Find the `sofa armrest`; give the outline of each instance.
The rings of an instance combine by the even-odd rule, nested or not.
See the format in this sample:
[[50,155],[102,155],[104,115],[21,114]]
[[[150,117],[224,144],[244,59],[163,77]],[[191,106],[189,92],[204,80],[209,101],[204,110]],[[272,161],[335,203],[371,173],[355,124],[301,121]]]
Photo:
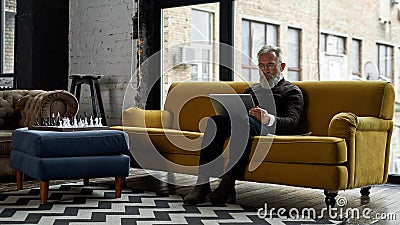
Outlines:
[[339,113],[333,117],[329,124],[328,135],[334,137],[339,137],[345,139],[346,141],[348,157],[349,183],[349,188],[364,186],[372,184],[386,182],[388,173],[388,169],[391,138],[393,127],[393,121],[372,117],[359,117],[352,113]]
[[144,110],[136,107],[132,107],[123,111],[122,116],[122,126],[144,127],[153,128],[172,128],[172,120],[173,118],[172,113],[166,110]]
[[18,126],[24,127],[31,126],[35,124],[38,119],[40,123],[41,118],[50,118],[54,114],[56,117],[58,113],[62,116],[71,118],[76,116],[79,107],[78,102],[75,96],[71,93],[67,91],[63,90],[46,91],[38,90],[31,90],[26,92],[26,95],[25,95],[19,99],[16,105],[20,111],[21,115],[21,119]]

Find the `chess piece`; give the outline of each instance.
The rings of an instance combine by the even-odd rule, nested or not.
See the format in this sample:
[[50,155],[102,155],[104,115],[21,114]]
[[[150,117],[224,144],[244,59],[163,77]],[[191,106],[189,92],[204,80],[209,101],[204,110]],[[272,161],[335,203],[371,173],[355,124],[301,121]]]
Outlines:
[[93,119],[91,115],[90,117],[90,121],[89,126],[92,127],[94,126],[93,121]]
[[74,116],[73,123],[73,127],[76,128],[78,127],[78,123],[76,117],[77,116]]

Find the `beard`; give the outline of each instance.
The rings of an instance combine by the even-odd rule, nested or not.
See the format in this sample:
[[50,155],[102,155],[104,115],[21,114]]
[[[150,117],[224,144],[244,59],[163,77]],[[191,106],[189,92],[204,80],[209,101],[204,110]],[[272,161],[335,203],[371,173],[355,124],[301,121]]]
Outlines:
[[270,76],[273,78],[267,79],[264,75],[260,70],[260,83],[262,87],[262,88],[267,89],[275,87],[280,80],[281,80],[282,76],[282,75],[279,71],[277,74]]

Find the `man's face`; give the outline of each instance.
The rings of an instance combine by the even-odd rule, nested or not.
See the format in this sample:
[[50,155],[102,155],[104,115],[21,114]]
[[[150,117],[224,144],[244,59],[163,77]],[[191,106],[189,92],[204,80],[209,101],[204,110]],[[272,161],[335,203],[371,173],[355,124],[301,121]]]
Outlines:
[[260,75],[260,82],[263,87],[265,88],[267,82],[271,88],[274,87],[279,80],[281,72],[284,68],[285,64],[284,63],[280,63],[274,52],[273,52],[265,54],[261,54],[258,59],[258,64]]
[[275,53],[271,52],[272,53],[263,54],[259,56],[258,61],[258,66],[260,71],[263,76],[268,80],[272,79],[273,77],[281,72],[279,67],[280,65],[278,59],[276,58]]

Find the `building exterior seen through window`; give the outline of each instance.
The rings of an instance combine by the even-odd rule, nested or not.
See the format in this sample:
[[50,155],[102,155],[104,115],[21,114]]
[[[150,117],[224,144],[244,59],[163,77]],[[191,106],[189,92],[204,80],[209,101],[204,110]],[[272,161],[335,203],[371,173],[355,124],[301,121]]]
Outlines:
[[16,0],[1,0],[1,22],[0,26],[1,36],[1,45],[0,68],[1,72],[0,79],[0,89],[9,89],[13,87],[14,62],[14,54],[15,32],[15,26],[16,4]]
[[196,5],[163,9],[162,18],[163,24],[162,29],[163,50],[164,52],[162,62],[163,74],[162,78],[163,82],[162,97],[162,102],[165,101],[167,91],[172,82],[181,81],[215,81],[219,80],[219,76],[218,72],[219,68],[219,46],[218,42],[219,38],[219,3],[209,3]]
[[361,78],[361,68],[360,70],[361,64],[360,58],[361,50],[360,52],[361,46],[361,40],[355,39],[353,39],[352,42],[352,75],[356,77],[352,79],[357,79]]
[[377,43],[376,48],[377,46],[377,50],[376,63],[378,67],[380,78],[391,82],[393,82],[393,70],[392,72],[393,64],[393,47],[388,45],[382,44]]
[[301,77],[300,71],[300,49],[301,31],[300,29],[288,27],[288,35],[287,42],[288,50],[286,62],[287,69],[288,71],[286,76],[288,80],[293,81],[299,81]]
[[249,81],[259,81],[259,73],[257,65],[257,53],[261,46],[267,44],[274,45],[276,46],[278,42],[278,26],[274,24],[271,24],[244,19],[243,18],[241,27],[242,29],[241,39],[242,47],[242,54],[243,52],[242,61],[242,65],[241,74],[244,80]]

